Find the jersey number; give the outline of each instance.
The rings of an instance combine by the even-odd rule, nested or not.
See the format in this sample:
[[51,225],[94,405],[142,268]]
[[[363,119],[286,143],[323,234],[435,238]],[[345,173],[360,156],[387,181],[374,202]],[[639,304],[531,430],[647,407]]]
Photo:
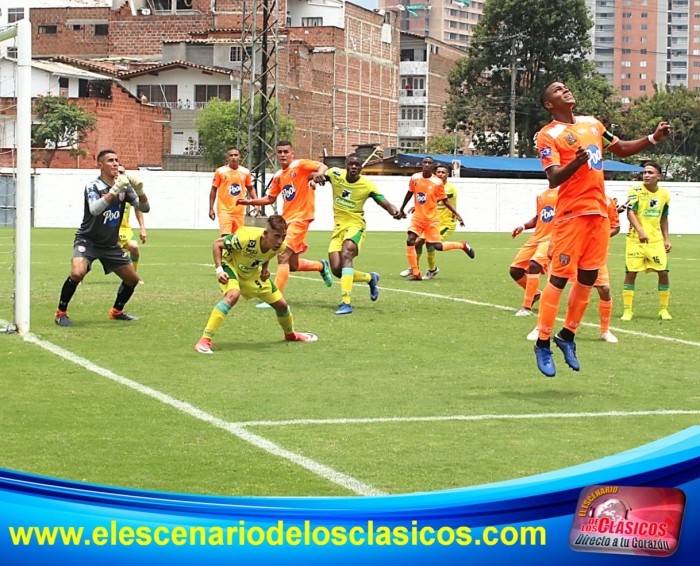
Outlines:
[[263,289],[262,285],[260,281],[256,279],[254,282],[260,291],[261,290]]

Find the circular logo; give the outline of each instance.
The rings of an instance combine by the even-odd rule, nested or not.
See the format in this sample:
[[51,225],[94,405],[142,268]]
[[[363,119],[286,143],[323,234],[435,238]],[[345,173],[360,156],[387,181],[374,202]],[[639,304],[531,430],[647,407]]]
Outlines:
[[285,201],[292,201],[294,198],[296,194],[296,190],[294,186],[290,184],[285,186],[282,191],[282,194]]
[[417,193],[416,197],[419,204],[425,204],[427,198],[426,194],[421,192],[422,193]]
[[594,144],[590,144],[586,149],[589,156],[588,162],[590,167],[597,170],[602,170],[603,166],[603,157],[600,149]]
[[228,192],[230,196],[236,196],[240,194],[241,192],[241,187],[239,184],[235,183],[231,185],[230,185],[228,189]]
[[555,210],[552,206],[545,206],[540,213],[540,221],[547,223],[550,222],[554,218]]

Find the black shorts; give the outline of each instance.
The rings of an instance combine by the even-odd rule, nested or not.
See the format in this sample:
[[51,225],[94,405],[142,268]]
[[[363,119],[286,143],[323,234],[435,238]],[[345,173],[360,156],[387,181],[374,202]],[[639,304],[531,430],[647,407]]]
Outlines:
[[124,251],[120,246],[116,244],[110,247],[99,247],[94,245],[91,241],[80,238],[76,238],[74,243],[73,258],[84,258],[88,263],[88,271],[91,269],[93,260],[99,260],[103,267],[105,275],[127,266],[132,263],[129,254]]

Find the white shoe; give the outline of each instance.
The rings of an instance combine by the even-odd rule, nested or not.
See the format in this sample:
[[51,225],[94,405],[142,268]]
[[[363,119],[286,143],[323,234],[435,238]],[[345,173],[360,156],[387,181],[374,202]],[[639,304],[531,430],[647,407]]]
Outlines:
[[429,280],[435,277],[439,272],[439,268],[437,267],[436,266],[435,270],[429,270],[427,271],[425,276],[423,276],[423,280]]
[[403,277],[408,277],[412,275],[412,270],[410,267],[400,272],[400,276]]
[[610,331],[602,332],[600,336],[601,340],[605,341],[609,343],[618,343],[619,341],[617,337],[613,335]]
[[521,307],[515,314],[516,317],[521,317],[530,316],[532,315],[532,311],[523,307]]
[[527,336],[527,340],[530,341],[535,341],[538,339],[539,335],[539,331],[538,327],[535,327]]

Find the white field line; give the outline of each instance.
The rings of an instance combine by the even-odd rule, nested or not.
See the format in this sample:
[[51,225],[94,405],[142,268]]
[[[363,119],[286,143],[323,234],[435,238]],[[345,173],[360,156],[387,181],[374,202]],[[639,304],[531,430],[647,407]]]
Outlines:
[[[462,298],[405,289],[398,289],[379,286],[380,290],[414,295],[451,301],[465,303],[470,305],[487,307],[510,312],[516,312],[518,309],[506,306]],[[700,342],[671,337],[660,335],[650,334],[629,329],[611,326],[610,329],[619,333],[682,344],[696,347],[700,347]],[[323,283],[321,279],[295,275],[289,275],[293,278]],[[587,322],[582,322],[580,326],[585,326],[593,328],[599,328],[599,324]],[[354,286],[365,286],[367,283],[355,283]],[[558,321],[564,322],[564,318],[558,317]],[[534,322],[536,322],[536,317],[532,317]]]
[[[23,339],[40,347],[62,358],[101,376],[123,385],[168,405],[184,413],[221,429],[271,454],[288,460],[323,478],[360,495],[385,495],[381,491],[352,477],[310,459],[287,450],[269,440],[248,431],[242,425],[224,421],[209,414],[188,403],[178,400],[168,395],[112,372],[50,342],[43,340],[29,332]],[[0,326],[10,324],[3,320],[0,320]]]
[[242,427],[263,426],[275,427],[280,426],[311,425],[356,424],[425,422],[458,421],[514,420],[547,419],[570,419],[616,417],[662,416],[677,415],[700,415],[700,410],[652,410],[648,411],[634,411],[626,412],[618,411],[566,413],[516,414],[494,414],[412,417],[347,418],[323,419],[302,419],[271,421],[247,421],[234,424]]

